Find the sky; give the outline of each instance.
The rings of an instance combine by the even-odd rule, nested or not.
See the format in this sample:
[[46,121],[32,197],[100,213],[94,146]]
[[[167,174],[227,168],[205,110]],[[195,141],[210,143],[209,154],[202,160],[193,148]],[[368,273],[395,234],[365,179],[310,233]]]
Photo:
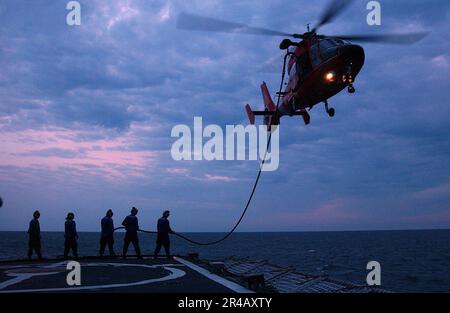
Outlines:
[[[171,129],[178,124],[192,125],[194,116],[202,116],[204,124],[248,124],[243,105],[250,102],[255,109],[263,106],[259,86],[265,80],[274,95],[279,84],[280,72],[263,70],[269,66],[281,69],[281,53],[277,45],[284,38],[193,32],[176,29],[177,15],[186,12],[289,32],[304,33],[307,24],[316,22],[327,1],[247,0],[81,0],[81,26],[71,27],[66,24],[66,1],[41,0],[29,1],[1,0],[0,8],[0,195],[5,203],[0,210],[0,231],[25,230],[34,210],[41,210],[41,230],[62,231],[66,214],[74,211],[79,231],[97,231],[106,209],[113,208],[117,225],[133,206],[138,206],[141,228],[155,229],[156,220],[167,207],[172,211],[171,222],[174,230],[189,232],[220,232],[229,230],[238,218],[247,200],[259,167],[258,161],[174,161],[171,157]],[[284,118],[280,130],[280,166],[278,171],[263,174],[252,204],[238,231],[312,231],[450,228],[450,76],[450,5],[447,0],[422,1],[416,0],[382,1],[382,26],[367,26],[367,1],[357,0],[337,21],[320,29],[324,34],[375,33],[430,31],[424,40],[412,46],[365,44],[366,63],[355,84],[356,95],[343,92],[329,101],[336,110],[336,117],[330,120],[321,104],[311,111],[312,123],[306,127],[299,117]]]

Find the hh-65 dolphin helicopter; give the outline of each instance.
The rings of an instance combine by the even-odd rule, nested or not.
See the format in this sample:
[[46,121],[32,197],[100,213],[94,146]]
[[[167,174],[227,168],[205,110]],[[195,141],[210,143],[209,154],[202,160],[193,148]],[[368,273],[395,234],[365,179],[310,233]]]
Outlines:
[[264,124],[270,128],[271,125],[279,125],[281,116],[302,116],[306,125],[310,124],[310,116],[308,112],[317,104],[324,103],[326,111],[330,117],[334,117],[336,111],[328,105],[328,100],[346,88],[349,93],[355,93],[353,83],[364,65],[365,55],[364,49],[360,46],[349,42],[381,42],[397,44],[412,44],[425,37],[426,33],[393,34],[381,35],[355,35],[329,36],[317,34],[319,28],[333,21],[352,1],[348,0],[332,0],[324,11],[317,25],[310,30],[309,24],[306,34],[290,34],[257,27],[251,27],[244,24],[236,23],[184,13],[179,16],[177,27],[179,29],[203,31],[289,37],[302,40],[297,43],[285,38],[280,45],[280,49],[286,50],[285,63],[283,74],[282,85],[284,78],[284,72],[287,66],[289,81],[284,91],[278,94],[282,103],[275,104],[264,81],[261,86],[265,107],[265,111],[253,111],[247,103],[246,110],[251,124],[255,123],[255,116],[264,116]]

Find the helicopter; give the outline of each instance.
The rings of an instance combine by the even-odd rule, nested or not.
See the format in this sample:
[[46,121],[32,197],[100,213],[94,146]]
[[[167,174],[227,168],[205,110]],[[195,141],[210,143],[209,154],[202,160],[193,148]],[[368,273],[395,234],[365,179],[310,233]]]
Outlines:
[[311,119],[309,112],[314,106],[323,103],[327,114],[331,118],[335,116],[335,109],[329,106],[328,100],[345,89],[351,94],[356,92],[354,85],[356,78],[364,66],[365,60],[365,52],[363,47],[352,42],[375,42],[395,44],[412,44],[421,40],[426,36],[426,32],[402,34],[337,35],[331,36],[316,33],[323,26],[329,24],[348,7],[352,0],[332,0],[325,9],[318,22],[312,29],[307,24],[307,32],[300,34],[292,34],[207,17],[186,13],[180,14],[176,28],[185,30],[272,36],[288,37],[280,42],[280,49],[286,51],[282,76],[281,86],[283,86],[286,69],[288,76],[288,81],[284,90],[277,93],[279,100],[276,105],[273,101],[266,83],[262,82],[261,89],[264,102],[264,111],[254,111],[248,103],[245,107],[251,125],[255,124],[255,116],[264,116],[264,125],[270,126],[279,124],[282,116],[301,116],[307,126]]

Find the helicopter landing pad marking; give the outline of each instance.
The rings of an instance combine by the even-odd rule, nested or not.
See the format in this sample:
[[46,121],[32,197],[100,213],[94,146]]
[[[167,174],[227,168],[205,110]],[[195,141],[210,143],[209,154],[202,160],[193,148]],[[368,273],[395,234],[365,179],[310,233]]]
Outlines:
[[82,267],[110,267],[114,268],[125,267],[143,268],[152,270],[157,269],[163,269],[169,272],[167,275],[157,278],[152,278],[133,282],[110,284],[104,284],[84,286],[67,287],[47,288],[13,289],[3,290],[36,277],[49,276],[63,273],[67,273],[66,266],[67,262],[61,262],[48,265],[12,266],[4,272],[8,277],[12,277],[14,278],[1,282],[0,283],[0,293],[19,293],[42,292],[61,292],[65,291],[69,292],[78,291],[83,291],[95,289],[99,289],[122,288],[126,287],[139,286],[156,283],[173,280],[185,276],[186,272],[175,267],[185,266],[181,264],[159,264],[155,265],[124,263],[116,263],[112,262],[104,263],[97,263],[93,262],[89,263],[82,263]]
[[178,261],[186,266],[213,281],[224,286],[233,291],[237,293],[254,293],[254,291],[248,289],[236,283],[230,281],[224,278],[212,273],[205,269],[186,260],[181,258],[177,258]]

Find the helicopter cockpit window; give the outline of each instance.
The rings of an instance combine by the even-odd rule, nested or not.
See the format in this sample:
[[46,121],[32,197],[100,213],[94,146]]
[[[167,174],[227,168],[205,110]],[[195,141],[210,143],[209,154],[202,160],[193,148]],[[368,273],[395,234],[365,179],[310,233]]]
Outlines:
[[300,80],[302,80],[309,75],[308,74],[312,71],[311,64],[308,57],[306,53],[304,53],[297,58],[297,72],[298,74],[299,72]]
[[320,47],[323,51],[324,50],[335,47],[337,45],[331,40],[329,39],[325,39],[320,41]]
[[321,60],[322,61],[320,56],[319,55],[319,44],[315,44],[311,46],[310,50],[310,54],[311,62],[314,68],[315,67],[321,64]]
[[328,38],[327,40],[333,43],[334,45],[339,46],[349,44],[349,42],[345,40],[338,38]]
[[326,60],[330,58],[335,56],[337,53],[336,45],[332,40],[328,39],[325,39],[320,41],[320,53],[323,60]]
[[346,44],[346,42],[340,39],[336,38],[334,40],[338,45],[342,45]]

